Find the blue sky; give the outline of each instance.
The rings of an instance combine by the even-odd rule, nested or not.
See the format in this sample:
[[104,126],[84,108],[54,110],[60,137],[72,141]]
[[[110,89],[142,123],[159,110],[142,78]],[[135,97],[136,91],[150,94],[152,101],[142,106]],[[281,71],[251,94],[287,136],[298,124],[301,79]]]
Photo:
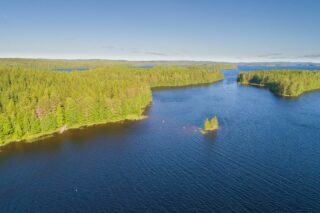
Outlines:
[[304,61],[320,62],[320,1],[315,0],[192,0],[58,0],[0,0],[0,57],[74,58],[128,59],[133,60],[201,60],[224,61]]

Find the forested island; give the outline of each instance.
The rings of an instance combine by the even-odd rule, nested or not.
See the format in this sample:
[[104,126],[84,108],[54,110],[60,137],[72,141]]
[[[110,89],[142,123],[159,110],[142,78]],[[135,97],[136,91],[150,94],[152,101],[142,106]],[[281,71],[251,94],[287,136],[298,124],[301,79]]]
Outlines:
[[[156,87],[183,86],[217,82],[223,79],[223,74],[210,66],[190,66],[186,67],[176,66],[158,66],[148,69],[130,67],[127,63],[80,62],[28,60],[2,60],[0,64],[0,146],[15,141],[29,141],[39,137],[68,129],[97,124],[128,120],[143,119],[144,109],[151,103],[152,99],[151,89]],[[68,72],[54,71],[67,65],[76,71],[78,67],[87,67],[89,71],[78,71]],[[219,69],[225,68],[223,65],[219,65]]]
[[320,72],[308,71],[283,70],[276,70],[274,71],[270,71],[248,72],[243,72],[239,74],[237,79],[238,83],[245,85],[250,85],[254,86],[265,87],[269,89],[275,94],[284,97],[297,97],[301,95],[306,92],[320,89]]
[[201,131],[202,134],[206,134],[206,133],[214,131],[218,129],[219,128],[219,124],[217,116],[212,117],[214,118],[209,119],[207,118],[204,123],[204,125]]

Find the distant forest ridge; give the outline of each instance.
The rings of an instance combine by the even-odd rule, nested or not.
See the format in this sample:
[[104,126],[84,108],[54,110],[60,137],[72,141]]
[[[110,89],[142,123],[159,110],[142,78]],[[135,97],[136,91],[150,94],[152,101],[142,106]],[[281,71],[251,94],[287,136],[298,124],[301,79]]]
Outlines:
[[185,60],[153,60],[141,61],[119,60],[97,59],[38,59],[16,58],[0,58],[0,65],[8,64],[6,65],[13,64],[20,64],[20,65],[33,63],[36,62],[43,63],[50,62],[51,66],[54,64],[60,64],[60,65],[64,64],[64,68],[77,65],[89,66],[90,67],[100,65],[98,66],[105,65],[120,64],[124,65],[125,64],[135,66],[146,66],[150,65],[157,66],[181,66],[204,65],[220,65],[218,64],[228,65],[236,67],[237,65],[244,66],[320,66],[320,63],[296,62],[236,62],[203,61]]

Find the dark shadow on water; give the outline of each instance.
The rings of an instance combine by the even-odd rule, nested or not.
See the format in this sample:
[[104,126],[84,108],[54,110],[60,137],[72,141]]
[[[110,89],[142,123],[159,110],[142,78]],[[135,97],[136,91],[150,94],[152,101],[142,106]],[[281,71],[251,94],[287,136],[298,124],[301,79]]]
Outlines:
[[177,86],[171,87],[173,86],[156,87],[152,88],[153,93],[154,92],[170,90],[182,90],[196,88],[208,88],[213,85],[217,85],[222,83],[223,81],[222,79],[221,81],[210,83],[197,84],[193,85],[185,86]]
[[202,134],[203,142],[202,140],[203,147],[203,151],[205,154],[206,152],[208,156],[211,156],[215,149],[216,149],[218,136],[218,131],[220,130],[216,130],[216,131],[209,132],[205,134]]
[[99,138],[102,138],[107,135],[110,138],[118,138],[117,143],[121,141],[121,137],[129,136],[129,132],[140,126],[138,125],[146,121],[144,120],[140,120],[138,121],[124,121],[115,123],[107,124],[102,124],[75,129],[71,129],[67,131],[62,134],[57,133],[47,137],[31,142],[19,142],[11,143],[5,146],[0,149],[0,163],[8,157],[19,154],[29,155],[40,154],[51,154],[58,153],[65,148],[63,147],[71,144],[76,147],[88,145],[93,143],[97,143],[101,142],[106,143],[112,143],[116,141],[110,140],[99,140]]
[[1,148],[0,157],[0,162],[2,162],[6,156],[7,157],[8,157],[13,154],[24,154],[43,153],[56,153],[60,151],[62,147],[63,143],[62,145],[63,140],[56,138],[46,138],[48,139],[44,139],[33,142],[27,143],[29,142],[17,142],[11,143]]
[[218,131],[220,130],[214,130],[216,131],[209,132],[205,134],[202,134],[202,135],[205,140],[206,141],[211,142],[215,141],[218,135]]
[[[132,121],[122,121],[114,123],[99,124],[90,126],[81,127],[77,129],[71,129],[67,131],[62,134],[56,133],[37,139],[31,142],[14,142],[0,148],[0,159],[5,155],[16,153],[33,152],[52,152],[59,151],[62,146],[64,142],[76,143],[77,144],[87,143],[93,139],[98,138],[102,136],[107,135],[111,137],[118,137],[126,134],[134,128],[145,122],[146,118],[142,120]],[[151,104],[144,110],[143,115],[148,115],[150,110]]]

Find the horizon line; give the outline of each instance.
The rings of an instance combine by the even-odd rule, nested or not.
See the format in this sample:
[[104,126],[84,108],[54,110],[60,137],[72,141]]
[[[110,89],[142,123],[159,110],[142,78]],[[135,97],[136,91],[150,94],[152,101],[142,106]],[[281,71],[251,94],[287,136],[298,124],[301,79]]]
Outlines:
[[112,58],[80,57],[76,57],[72,58],[68,57],[62,58],[64,57],[58,58],[60,57],[14,57],[8,56],[10,57],[0,57],[0,59],[24,59],[29,60],[27,59],[34,60],[57,60],[74,61],[78,61],[82,60],[83,61],[97,60],[104,61],[102,60],[109,61],[113,61],[134,62],[195,62],[222,63],[231,63],[235,64],[248,63],[293,63],[300,64],[298,63],[309,64],[320,64],[320,60],[319,62],[312,61],[292,60],[260,60],[208,60],[202,59],[204,60],[194,59],[139,59],[117,58]]

